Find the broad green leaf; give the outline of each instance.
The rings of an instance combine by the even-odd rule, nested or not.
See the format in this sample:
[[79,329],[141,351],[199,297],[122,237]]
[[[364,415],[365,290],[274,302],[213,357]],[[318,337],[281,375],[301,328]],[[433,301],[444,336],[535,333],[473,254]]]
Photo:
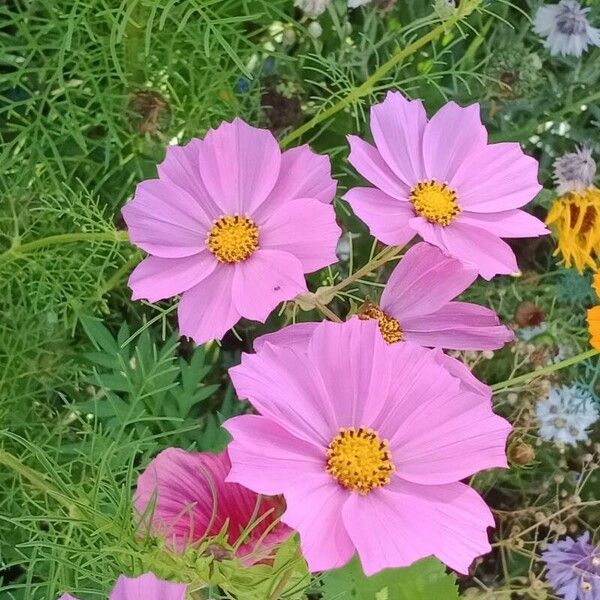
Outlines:
[[406,568],[388,569],[370,577],[366,577],[363,573],[359,560],[356,556],[349,564],[342,568],[331,571],[323,576],[323,600],[455,600],[459,598],[454,575],[448,574],[443,564],[433,557],[423,559]]

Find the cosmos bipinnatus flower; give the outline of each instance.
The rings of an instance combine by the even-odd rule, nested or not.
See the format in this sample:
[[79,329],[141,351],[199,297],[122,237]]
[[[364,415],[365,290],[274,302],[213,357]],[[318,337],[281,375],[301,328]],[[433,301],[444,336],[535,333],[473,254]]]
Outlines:
[[569,538],[549,544],[547,550],[541,555],[547,567],[546,577],[557,595],[568,600],[598,600],[600,596],[600,548],[590,543],[590,533],[586,532],[577,539]]
[[577,148],[575,152],[567,153],[555,160],[553,165],[555,182],[557,186],[557,192],[561,195],[573,191],[581,192],[592,186],[596,172],[596,164],[592,156],[592,150],[588,147]]
[[534,22],[534,31],[545,39],[545,46],[552,56],[560,55],[565,56],[570,55],[578,57],[592,45],[600,46],[600,30],[590,25],[587,15],[591,8],[582,8],[577,0],[561,0],[558,4],[541,6],[536,14]]

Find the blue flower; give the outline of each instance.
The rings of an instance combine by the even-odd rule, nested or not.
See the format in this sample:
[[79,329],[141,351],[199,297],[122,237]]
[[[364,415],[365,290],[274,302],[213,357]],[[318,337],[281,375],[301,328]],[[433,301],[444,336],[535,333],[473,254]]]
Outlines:
[[592,394],[585,388],[578,384],[570,386],[562,386],[551,390],[547,399],[539,400],[536,406],[536,414],[539,426],[539,435],[544,440],[567,445],[575,445],[579,442],[588,440],[586,429],[592,425],[598,418],[598,411]]
[[546,577],[556,594],[567,600],[600,600],[600,548],[589,543],[590,533],[586,532],[576,540],[569,538],[549,544],[548,549],[542,553],[542,559],[546,564],[547,570]]
[[591,149],[587,147],[577,148],[575,152],[565,154],[555,160],[553,164],[554,172],[554,178],[557,185],[557,192],[560,195],[573,191],[581,192],[592,186],[596,172],[596,164],[593,158]]

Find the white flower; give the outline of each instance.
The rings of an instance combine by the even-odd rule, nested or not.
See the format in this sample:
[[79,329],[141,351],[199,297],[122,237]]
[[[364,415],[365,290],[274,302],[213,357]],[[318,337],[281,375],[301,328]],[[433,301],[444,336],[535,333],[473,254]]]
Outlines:
[[329,4],[330,4],[331,0],[295,0],[294,5],[300,8],[306,15],[310,17],[314,17],[318,16],[324,12]]
[[371,2],[371,0],[348,0],[348,8],[356,8],[363,5],[367,4]]
[[558,4],[542,6],[537,12],[534,23],[534,31],[542,37],[546,38],[545,47],[549,50],[551,55],[571,55],[579,57],[591,45],[600,46],[600,30],[591,26],[587,18],[588,8],[582,8],[577,0],[561,0]]
[[536,406],[536,413],[539,426],[539,434],[542,439],[565,445],[574,445],[578,442],[588,440],[586,429],[592,425],[598,418],[598,409],[591,393],[581,385],[576,384],[571,386],[562,386],[551,390],[547,399],[539,400]]
[[556,159],[553,164],[554,172],[554,177],[557,187],[557,192],[560,195],[573,191],[582,191],[591,186],[593,183],[596,171],[596,164],[592,156],[592,152],[590,148],[583,147],[576,150],[576,152],[568,153]]

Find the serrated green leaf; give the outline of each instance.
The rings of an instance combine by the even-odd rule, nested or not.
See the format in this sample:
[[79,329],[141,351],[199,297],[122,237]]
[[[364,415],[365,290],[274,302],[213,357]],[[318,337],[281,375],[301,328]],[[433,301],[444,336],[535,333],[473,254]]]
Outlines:
[[355,557],[350,563],[343,568],[331,571],[323,576],[323,600],[455,600],[459,598],[454,575],[446,573],[444,565],[436,559],[431,557],[420,560],[409,567],[396,569],[387,569],[371,577],[366,577],[363,572],[359,560]]

